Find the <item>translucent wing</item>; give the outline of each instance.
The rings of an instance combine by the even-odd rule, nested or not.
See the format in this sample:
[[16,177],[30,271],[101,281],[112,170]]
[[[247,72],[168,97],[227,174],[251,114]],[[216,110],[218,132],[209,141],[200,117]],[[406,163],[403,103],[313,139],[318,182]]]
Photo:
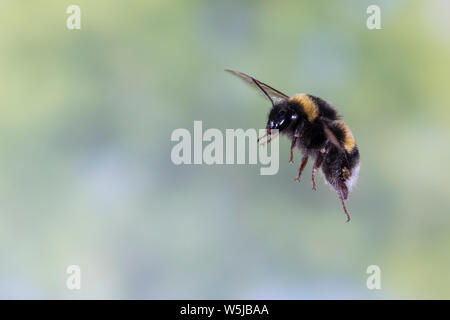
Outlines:
[[338,149],[338,150],[343,151],[343,149],[340,143],[339,144],[339,140],[336,136],[332,131],[329,126],[330,126],[329,121],[325,120],[326,119],[321,118],[324,131],[324,132],[331,143],[335,145]]
[[284,101],[288,99],[289,97],[281,92],[261,82],[246,74],[237,71],[229,70],[228,69],[224,71],[227,71],[243,80],[250,85],[264,94],[272,103],[272,105],[274,105]]
[[342,150],[342,148],[337,138],[331,130],[324,124],[324,131],[327,137],[330,141],[332,143],[340,150]]

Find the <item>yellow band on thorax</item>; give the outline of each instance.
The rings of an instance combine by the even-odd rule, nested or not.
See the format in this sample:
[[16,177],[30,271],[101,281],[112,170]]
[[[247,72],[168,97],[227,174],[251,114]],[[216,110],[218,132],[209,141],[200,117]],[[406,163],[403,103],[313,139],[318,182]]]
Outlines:
[[309,122],[313,122],[317,117],[318,115],[318,111],[319,111],[317,106],[311,99],[308,95],[304,94],[298,94],[293,96],[288,100],[290,100],[296,102],[300,105],[303,111],[306,115]]

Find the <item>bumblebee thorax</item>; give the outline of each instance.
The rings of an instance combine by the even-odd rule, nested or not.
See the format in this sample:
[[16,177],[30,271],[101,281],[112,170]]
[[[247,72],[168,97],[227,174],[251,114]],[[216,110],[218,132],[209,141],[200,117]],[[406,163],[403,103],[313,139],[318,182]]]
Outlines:
[[289,101],[294,103],[298,105],[306,116],[309,122],[312,122],[318,117],[319,111],[318,107],[312,99],[306,94],[297,94],[289,98]]

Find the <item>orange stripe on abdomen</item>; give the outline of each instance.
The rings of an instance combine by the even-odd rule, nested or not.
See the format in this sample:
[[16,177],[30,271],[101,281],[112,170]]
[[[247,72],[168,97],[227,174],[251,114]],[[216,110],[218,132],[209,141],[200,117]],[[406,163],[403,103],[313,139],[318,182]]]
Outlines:
[[340,120],[335,120],[337,121],[333,121],[333,124],[340,128],[342,130],[343,134],[343,146],[346,151],[350,153],[355,147],[356,145],[355,140],[352,133],[350,129],[344,122]]

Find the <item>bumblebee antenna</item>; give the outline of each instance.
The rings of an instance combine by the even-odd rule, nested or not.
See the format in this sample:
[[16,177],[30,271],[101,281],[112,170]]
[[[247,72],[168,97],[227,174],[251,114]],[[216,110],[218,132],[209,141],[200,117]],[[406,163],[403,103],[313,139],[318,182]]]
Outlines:
[[259,81],[255,80],[252,76],[251,78],[252,80],[257,86],[268,98],[271,102],[273,107],[275,106],[274,102],[267,92],[264,90],[258,82]]

